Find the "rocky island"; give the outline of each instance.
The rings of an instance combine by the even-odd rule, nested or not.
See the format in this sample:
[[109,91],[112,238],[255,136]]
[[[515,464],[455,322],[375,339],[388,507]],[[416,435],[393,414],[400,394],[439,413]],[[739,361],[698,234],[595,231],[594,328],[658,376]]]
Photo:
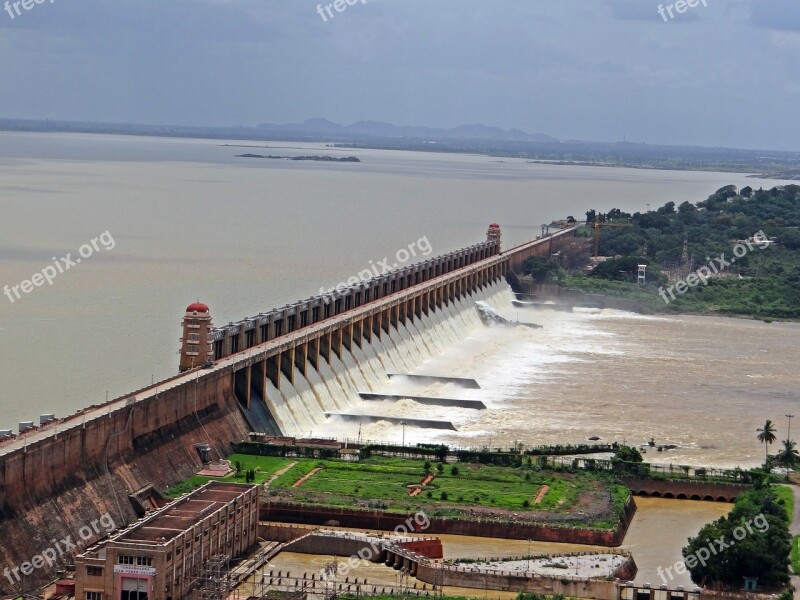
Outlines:
[[250,153],[240,154],[236,157],[269,159],[279,159],[299,161],[339,162],[357,163],[361,162],[359,158],[354,156],[343,157],[321,156],[315,155],[288,157],[290,156],[262,155]]

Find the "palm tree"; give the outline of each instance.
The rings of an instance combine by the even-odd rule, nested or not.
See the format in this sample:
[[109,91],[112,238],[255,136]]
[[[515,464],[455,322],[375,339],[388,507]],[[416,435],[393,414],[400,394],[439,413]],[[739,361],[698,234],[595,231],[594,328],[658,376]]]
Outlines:
[[768,445],[773,443],[777,439],[775,435],[775,427],[771,420],[768,419],[765,423],[764,427],[760,429],[757,429],[758,434],[757,438],[760,442],[765,444],[765,466],[767,465],[768,459]]
[[792,468],[800,461],[800,453],[797,451],[795,442],[787,439],[783,441],[783,448],[776,457],[779,463],[787,469]]

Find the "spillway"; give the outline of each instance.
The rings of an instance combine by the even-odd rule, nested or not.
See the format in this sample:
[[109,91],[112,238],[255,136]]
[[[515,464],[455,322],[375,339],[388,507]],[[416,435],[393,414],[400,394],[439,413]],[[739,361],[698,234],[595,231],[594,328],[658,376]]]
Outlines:
[[[398,373],[410,373],[408,382],[431,384],[455,384],[463,387],[478,388],[477,383],[468,378],[455,378],[451,381],[443,381],[437,376],[421,374],[416,382],[414,373],[425,361],[437,356],[450,346],[462,341],[476,331],[488,326],[481,317],[479,308],[491,307],[500,311],[512,308],[513,293],[505,281],[498,281],[463,298],[459,298],[417,317],[384,325],[381,337],[372,335],[369,341],[364,337],[367,332],[363,331],[348,345],[342,345],[340,353],[329,352],[327,358],[320,354],[314,366],[310,362],[303,371],[293,363],[291,369],[285,368],[278,388],[267,378],[264,388],[251,395],[249,408],[244,412],[253,430],[273,433],[278,430],[285,435],[329,435],[335,418],[357,419],[360,415],[372,422],[384,420],[388,423],[398,423],[405,419],[394,414],[382,416],[380,400],[396,404],[397,399],[412,403],[405,421],[409,426],[420,425],[413,421],[415,398],[419,405],[443,405],[455,408],[481,409],[486,406],[478,399],[437,398],[431,394],[400,394],[387,389],[392,381],[403,382]],[[237,396],[244,407],[242,388],[246,383],[237,384]],[[263,400],[263,410],[253,408]],[[365,394],[371,399],[364,401],[361,394]],[[264,416],[265,412],[272,417],[269,421]]]

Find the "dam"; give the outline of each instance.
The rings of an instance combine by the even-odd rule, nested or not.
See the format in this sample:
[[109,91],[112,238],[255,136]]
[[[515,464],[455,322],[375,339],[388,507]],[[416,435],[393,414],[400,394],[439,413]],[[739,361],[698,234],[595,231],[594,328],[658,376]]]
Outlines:
[[[324,434],[328,418],[359,419],[349,400],[378,391],[383,385],[416,367],[416,359],[435,355],[480,323],[474,304],[508,289],[506,282],[529,256],[550,256],[574,236],[572,226],[501,252],[499,226],[491,224],[485,242],[338,289],[334,295],[318,296],[221,327],[211,327],[209,310],[198,302],[187,307],[179,374],[103,404],[90,406],[69,417],[54,420],[0,443],[0,540],[0,560],[17,565],[49,546],[52,539],[72,534],[100,514],[109,513],[119,526],[137,519],[137,507],[157,505],[158,491],[194,474],[204,461],[228,455],[231,441],[245,439],[250,431],[281,435]],[[378,403],[370,399],[369,417],[380,417]],[[458,381],[466,388],[477,388],[476,381]],[[429,426],[447,428],[446,420]],[[197,318],[207,325],[195,327]]]

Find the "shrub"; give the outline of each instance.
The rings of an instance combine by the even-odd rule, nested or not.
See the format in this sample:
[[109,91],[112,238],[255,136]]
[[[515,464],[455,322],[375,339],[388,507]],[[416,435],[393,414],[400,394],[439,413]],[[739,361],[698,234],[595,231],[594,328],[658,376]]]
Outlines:
[[442,491],[440,497],[441,500],[443,501],[447,501],[448,499],[448,495],[446,491]]
[[459,470],[457,466],[453,465],[450,471],[450,473],[452,476],[456,476],[459,474]]

